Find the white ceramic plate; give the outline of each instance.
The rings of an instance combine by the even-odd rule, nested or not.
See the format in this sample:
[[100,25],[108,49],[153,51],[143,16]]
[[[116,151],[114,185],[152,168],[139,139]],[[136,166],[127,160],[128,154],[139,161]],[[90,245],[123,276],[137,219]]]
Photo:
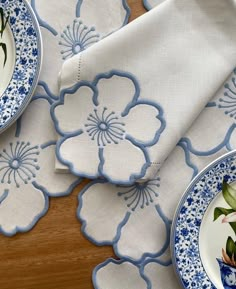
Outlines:
[[227,239],[231,237],[234,242],[236,241],[236,235],[230,224],[227,221],[224,214],[220,214],[214,221],[214,214],[219,207],[227,209],[233,216],[235,212],[226,200],[222,193],[222,184],[223,180],[235,188],[236,174],[236,152],[234,151],[223,156],[212,163],[201,172],[190,184],[182,198],[178,207],[173,224],[172,231],[171,244],[173,263],[183,288],[193,289],[208,289],[212,288],[223,289],[236,289],[236,267],[223,262],[222,253],[222,249],[226,250]]
[[30,100],[37,84],[41,65],[41,37],[39,27],[35,16],[29,4],[24,0],[0,0],[0,73],[1,77],[0,82],[0,133],[10,126],[20,115],[26,107]]

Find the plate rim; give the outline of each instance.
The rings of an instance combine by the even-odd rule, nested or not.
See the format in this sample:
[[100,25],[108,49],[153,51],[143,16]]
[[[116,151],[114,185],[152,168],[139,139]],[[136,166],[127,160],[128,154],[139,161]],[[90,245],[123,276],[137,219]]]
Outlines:
[[[22,102],[22,103],[14,115],[8,120],[4,123],[2,127],[0,127],[0,135],[14,124],[19,118],[27,107],[31,100],[37,87],[42,67],[43,59],[43,45],[41,29],[35,13],[29,2],[26,0],[22,0],[27,9],[30,13],[32,18],[32,23],[34,24],[34,28],[37,33],[37,38],[38,60],[37,64],[38,62],[37,68],[34,75],[34,80],[30,88],[29,92]],[[7,88],[9,85],[8,83]]]
[[[202,176],[212,167],[216,164],[229,157],[235,156],[236,154],[236,149],[233,150],[226,153],[225,153],[212,161],[201,170],[191,181],[185,190],[180,199],[177,205],[175,210],[171,228],[170,241],[170,250],[172,262],[175,274],[179,283],[184,289],[188,289],[183,283],[182,279],[179,273],[176,261],[175,242],[175,234],[178,217],[179,213],[184,201],[186,196],[189,192],[190,189],[197,180]],[[212,285],[216,288],[209,276],[208,277]]]

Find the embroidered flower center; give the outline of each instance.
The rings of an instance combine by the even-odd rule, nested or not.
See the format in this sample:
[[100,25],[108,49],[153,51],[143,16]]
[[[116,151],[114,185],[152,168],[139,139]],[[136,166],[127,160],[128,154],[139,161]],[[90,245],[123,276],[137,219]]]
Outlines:
[[81,47],[81,44],[77,42],[73,44],[72,49],[72,50],[74,54],[78,54],[82,49],[83,51],[83,47]]
[[38,160],[37,157],[39,154],[39,146],[30,146],[30,142],[24,143],[26,142],[17,142],[16,144],[10,143],[10,149],[4,149],[0,155],[0,169],[1,183],[6,183],[10,184],[14,182],[18,188],[20,182],[27,184],[32,178],[36,177],[35,171],[40,169],[37,164]]
[[10,161],[10,164],[11,168],[17,170],[20,166],[20,161],[17,159],[12,159],[14,160]]
[[119,117],[116,116],[115,112],[108,112],[107,108],[105,107],[101,113],[99,114],[98,110],[94,108],[94,112],[90,114],[88,118],[87,117],[88,123],[85,124],[86,130],[86,131],[91,138],[92,140],[96,141],[98,146],[103,147],[110,143],[118,144],[120,140],[124,139],[125,130],[122,128],[126,125],[124,123],[120,121]]
[[124,200],[128,202],[127,207],[131,208],[132,212],[136,210],[138,206],[142,209],[146,206],[148,206],[152,203],[154,202],[154,198],[158,197],[159,194],[158,194],[157,190],[159,187],[160,178],[157,178],[157,179],[145,182],[135,183],[135,185],[126,188],[128,189],[122,192],[118,192],[118,196],[124,198]]
[[73,21],[73,25],[68,25],[61,35],[61,40],[59,43],[63,48],[61,52],[63,59],[66,59],[71,57],[86,49],[87,48],[98,41],[100,38],[99,34],[95,33],[95,28],[93,27],[90,28],[83,24],[84,23],[80,20],[80,21],[77,19]]

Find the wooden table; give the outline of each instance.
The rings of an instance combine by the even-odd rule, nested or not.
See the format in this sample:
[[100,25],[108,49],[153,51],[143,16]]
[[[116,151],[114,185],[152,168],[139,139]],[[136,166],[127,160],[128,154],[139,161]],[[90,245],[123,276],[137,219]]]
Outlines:
[[[19,234],[12,238],[0,236],[0,289],[92,289],[93,287],[91,280],[92,271],[95,266],[110,257],[115,257],[111,247],[96,247],[83,237],[80,231],[80,224],[76,218],[77,198],[78,193],[86,183],[85,180],[81,185],[76,188],[72,194],[68,197],[63,198],[51,199],[49,212],[45,217],[41,219],[31,232],[24,234]],[[145,12],[141,0],[127,0],[132,12],[130,20],[132,20]]]

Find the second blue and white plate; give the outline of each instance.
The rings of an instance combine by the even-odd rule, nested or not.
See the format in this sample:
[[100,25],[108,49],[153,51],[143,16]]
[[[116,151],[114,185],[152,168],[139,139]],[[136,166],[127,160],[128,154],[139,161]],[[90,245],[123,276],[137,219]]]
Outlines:
[[21,114],[29,102],[33,94],[33,92],[37,84],[40,70],[42,57],[41,54],[41,37],[39,27],[36,18],[29,5],[26,0],[5,0],[0,2],[0,73],[1,77],[0,82],[0,133],[9,127]]
[[194,289],[208,289],[212,288],[223,289],[236,289],[236,263],[231,260],[235,259],[233,251],[236,245],[236,233],[236,191],[229,189],[229,195],[222,194],[223,180],[226,187],[229,183],[232,189],[235,187],[236,175],[236,152],[234,151],[223,156],[212,163],[201,172],[190,184],[181,200],[177,210],[172,229],[171,247],[174,266],[183,288]]

